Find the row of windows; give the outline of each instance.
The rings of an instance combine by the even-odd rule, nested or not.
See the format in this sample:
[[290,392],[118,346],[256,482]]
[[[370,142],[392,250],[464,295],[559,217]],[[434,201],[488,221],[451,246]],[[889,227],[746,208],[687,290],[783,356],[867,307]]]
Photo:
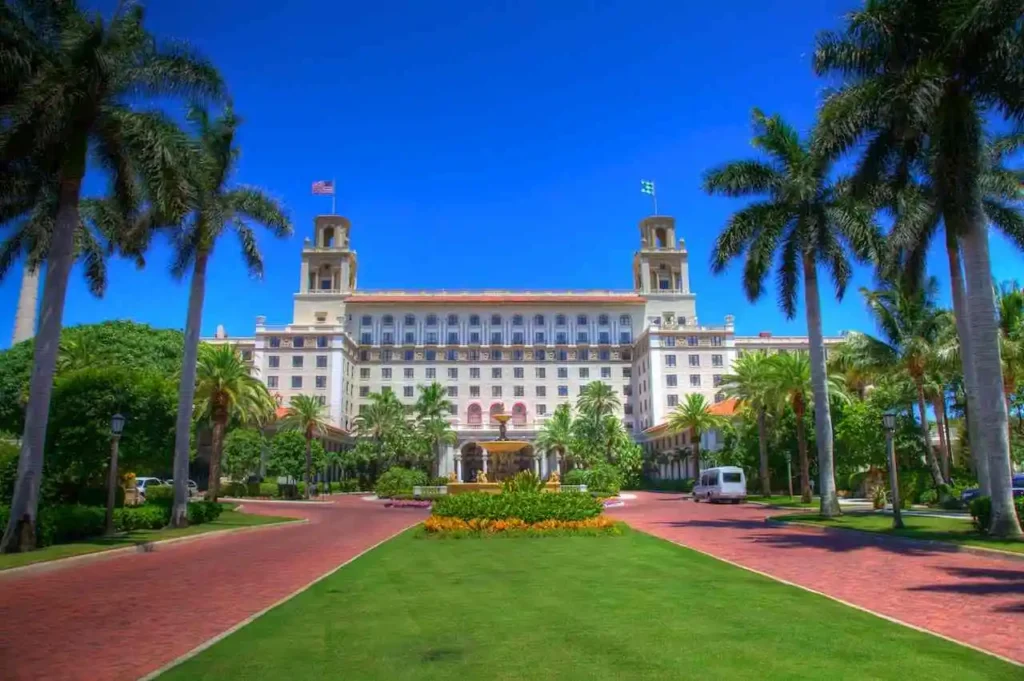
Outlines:
[[[441,337],[437,331],[426,331],[423,336],[423,345],[439,345]],[[395,345],[399,340],[393,331],[381,331],[380,345]],[[489,345],[503,345],[506,337],[502,331],[492,331],[488,337]],[[470,345],[482,345],[484,337],[479,331],[470,331],[466,343]],[[461,341],[459,331],[449,331],[444,338],[446,345],[459,345]],[[510,338],[512,345],[525,345],[527,341],[525,333],[520,331],[513,331]],[[589,332],[580,330],[576,333],[575,344],[588,344],[592,341]],[[411,345],[417,343],[415,331],[405,331],[401,338],[402,344]],[[597,333],[597,344],[607,345],[612,343],[612,337],[609,332],[604,331]],[[532,344],[546,344],[549,338],[544,331],[535,331]],[[565,332],[557,332],[554,336],[554,344],[569,344],[569,335]],[[360,335],[360,344],[369,345],[373,343],[373,334],[369,331],[362,331]],[[619,335],[619,344],[632,344],[632,334],[628,331],[621,331]]]
[[[677,355],[673,354],[666,354],[664,357],[665,367],[676,367]],[[724,366],[724,362],[723,355],[719,354],[712,354],[712,367],[720,367]],[[690,354],[688,357],[688,363],[690,367],[700,367],[700,356],[696,354]]]
[[[506,359],[513,361],[524,361],[528,357],[535,361],[543,361],[547,359],[564,362],[569,360],[569,353],[565,350],[550,351],[540,350],[527,351],[521,350],[512,350],[507,355],[501,350],[494,350],[483,352],[471,349],[466,356],[467,361],[474,362],[483,360],[492,361],[500,361]],[[408,362],[416,361],[416,354],[414,350],[393,351],[385,348],[380,355],[380,361],[387,363],[397,360]],[[576,352],[576,361],[612,361],[612,354],[611,350],[601,350],[592,352],[588,349],[581,349]],[[459,360],[459,352],[455,350],[440,351],[429,349],[423,351],[424,361],[436,361],[440,359],[451,362]],[[619,359],[630,362],[633,354],[628,350],[621,350]],[[361,350],[359,357],[360,361],[370,361],[370,351]]]
[[[300,355],[291,355],[291,364],[292,368],[302,368],[304,365],[304,356]],[[328,356],[324,355],[317,355],[315,358],[315,364],[316,368],[327,368],[328,364]],[[280,368],[280,356],[276,355],[268,355],[268,368]]]
[[[436,326],[438,322],[438,315],[430,314],[425,317],[426,326]],[[512,326],[522,326],[524,322],[524,315],[516,314],[511,317]],[[460,320],[458,314],[447,314],[446,321],[448,325],[457,325]],[[383,325],[393,325],[395,321],[394,315],[386,314],[380,319]],[[480,315],[473,314],[468,317],[470,326],[479,326],[481,322]],[[361,315],[361,326],[371,326],[373,322],[372,315]],[[567,317],[563,314],[555,315],[555,325],[564,326],[567,322]],[[416,317],[410,314],[404,316],[404,325],[409,326],[416,324]],[[503,317],[499,314],[493,314],[490,318],[490,325],[500,325]],[[609,325],[609,315],[602,314],[597,317],[597,324],[602,325]],[[576,317],[576,324],[585,325],[589,323],[588,315],[582,314]],[[627,314],[622,314],[619,319],[620,324],[627,326],[631,325],[631,317]],[[545,315],[538,314],[533,317],[534,324],[541,325],[545,324]]]
[[[312,347],[323,348],[329,347],[329,340],[327,336],[318,336],[308,338],[309,346],[307,347]],[[291,339],[292,347],[297,348],[303,348],[307,346],[307,338],[302,336],[293,336]],[[280,348],[282,340],[281,336],[270,336],[268,340],[270,348]]]
[[[500,398],[504,396],[503,386],[492,386],[490,392],[491,398]],[[469,398],[481,398],[481,386],[469,386]],[[513,386],[512,397],[525,397],[526,392],[524,386]],[[569,397],[569,387],[565,385],[559,385],[556,389],[558,397]],[[458,386],[448,386],[446,390],[448,398],[459,398]],[[403,386],[403,397],[415,397],[415,386]],[[546,386],[535,386],[535,397],[543,398],[547,396]],[[359,386],[359,396],[364,399],[370,395],[370,386]],[[385,386],[380,389],[382,393],[392,392],[392,387]],[[579,386],[579,394],[583,393],[585,386]],[[627,413],[631,413],[631,407],[626,405]]]
[[[677,338],[674,336],[664,336],[663,340],[665,347],[676,347]],[[699,346],[699,338],[696,336],[688,336],[686,339],[687,346],[694,347]],[[714,347],[721,347],[723,344],[723,338],[720,336],[711,336],[711,345]]]
[[[291,389],[303,389],[303,376],[290,376],[290,385]],[[327,376],[323,375],[314,376],[314,387],[320,389],[325,389],[327,386]],[[275,389],[279,387],[279,377],[275,375],[271,375],[267,377],[267,385],[268,389]]]
[[[698,374],[689,374],[689,382],[691,387],[700,387],[702,384],[702,377]],[[678,378],[676,374],[668,374],[665,376],[666,382],[666,387],[678,387]],[[714,387],[719,387],[722,382],[722,376],[718,374],[713,376],[713,383]]]
[[[391,380],[394,374],[391,367],[380,367],[380,376],[381,380]],[[513,367],[512,372],[513,379],[525,379],[525,367]],[[459,380],[459,369],[455,367],[448,367],[446,377],[450,380]],[[429,367],[424,370],[424,379],[437,379],[437,368]],[[490,373],[492,379],[503,379],[503,367],[492,367]],[[600,367],[600,379],[612,379],[612,367]],[[535,367],[534,374],[536,379],[546,379],[547,375],[546,367]],[[582,379],[590,379],[590,367],[578,367],[578,376]],[[360,367],[360,379],[367,380],[371,378],[371,367]],[[558,378],[563,379],[568,378],[569,367],[557,367],[556,374]],[[407,366],[403,371],[403,379],[415,379],[415,369]],[[469,372],[470,379],[479,379],[481,375],[481,367],[470,367]],[[627,379],[632,377],[631,367],[621,367],[621,377]]]

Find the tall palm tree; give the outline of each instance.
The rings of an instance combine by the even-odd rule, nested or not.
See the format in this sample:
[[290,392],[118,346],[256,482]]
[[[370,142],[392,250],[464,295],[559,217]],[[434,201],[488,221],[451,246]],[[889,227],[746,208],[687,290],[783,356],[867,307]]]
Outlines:
[[[204,108],[191,107],[188,117],[198,130],[190,172],[194,192],[188,219],[180,225],[175,225],[177,252],[172,268],[173,275],[181,278],[191,269],[192,275],[188,304],[175,436],[174,473],[175,489],[171,525],[177,527],[187,523],[187,474],[191,432],[189,421],[195,389],[195,372],[208,263],[218,239],[228,230],[239,238],[242,255],[251,275],[262,277],[263,262],[253,230],[246,220],[264,225],[277,237],[288,237],[292,231],[290,222],[279,203],[258,188],[229,185],[239,153],[234,139],[240,121],[229,106],[220,118],[211,120]],[[156,225],[165,222],[163,215],[155,215],[151,218]]]
[[[814,394],[814,387],[811,362],[807,353],[803,352],[773,354],[769,360],[768,380],[774,392],[793,409],[796,421],[795,425],[797,438],[801,483],[801,497],[803,502],[810,502],[812,497],[810,485],[809,464],[804,419],[807,408]],[[841,379],[834,375],[826,375],[829,399],[845,399],[846,395]],[[824,513],[824,502],[821,509]]]
[[447,397],[447,388],[440,383],[435,382],[427,386],[419,385],[418,389],[420,393],[414,406],[417,423],[426,441],[430,443],[433,459],[431,463],[431,468],[435,476],[439,468],[440,449],[442,444],[455,444],[457,438],[448,421],[447,416],[452,412],[453,404]]
[[144,28],[142,7],[122,4],[111,20],[83,10],[73,1],[45,3],[17,0],[2,4],[0,15],[4,38],[0,43],[0,76],[5,84],[0,99],[0,176],[26,196],[39,196],[53,177],[58,206],[48,247],[46,273],[18,476],[8,524],[0,545],[0,552],[32,549],[35,544],[35,523],[50,400],[69,274],[75,255],[75,234],[79,223],[80,190],[91,152],[99,167],[109,171],[112,193],[122,214],[131,215],[138,206],[131,184],[138,178],[146,194],[168,214],[183,213],[187,191],[179,166],[181,134],[170,118],[156,111],[143,111],[133,106],[143,95],[216,95],[223,87],[214,68],[182,46],[162,47]]
[[755,415],[757,425],[759,445],[759,473],[762,495],[767,497],[771,495],[771,490],[768,451],[767,417],[769,410],[777,400],[769,380],[770,364],[770,355],[764,352],[753,352],[744,354],[737,358],[732,366],[732,373],[724,376],[722,380],[722,389],[727,396],[736,398],[739,404],[751,410]]
[[817,268],[820,264],[830,272],[837,298],[842,298],[851,273],[848,255],[864,261],[876,248],[876,230],[871,209],[847,195],[844,185],[830,181],[831,161],[812,150],[814,144],[801,141],[796,131],[777,116],[768,117],[756,109],[753,115],[754,145],[765,153],[767,160],[736,161],[708,172],[703,181],[706,191],[728,196],[763,197],[733,215],[716,241],[712,257],[712,269],[716,274],[723,272],[730,261],[746,254],[742,283],[747,297],[755,302],[763,293],[765,279],[777,260],[778,301],[788,318],[795,316],[798,282],[803,278],[813,391],[822,516],[830,517],[840,513],[834,478],[833,442]]
[[[1009,413],[1012,397],[1017,390],[1024,375],[1024,291],[1017,282],[1002,282],[998,290],[997,301],[997,308],[999,316],[1000,342],[1000,350],[1003,374],[1003,391]],[[1008,428],[1012,425],[1008,422]]]
[[620,408],[621,401],[614,389],[609,385],[600,381],[592,381],[585,386],[577,401],[577,408],[580,413],[588,415],[596,421]]
[[306,499],[310,498],[312,467],[312,443],[315,438],[325,436],[330,424],[326,406],[320,402],[316,396],[304,395],[296,395],[291,398],[289,406],[281,422],[281,429],[286,430],[293,430],[302,433],[306,441],[305,492]]
[[700,441],[703,434],[710,431],[723,426],[728,421],[724,417],[710,413],[711,405],[702,394],[691,393],[668,415],[667,422],[669,432],[677,433],[685,431],[690,432],[691,448],[691,454],[694,464],[694,481],[700,478]]
[[546,420],[539,430],[536,440],[536,446],[546,452],[555,452],[559,460],[563,460],[569,450],[573,437],[573,418],[571,405],[567,403],[561,403],[555,409],[550,418]]
[[985,163],[985,118],[1000,116],[1019,126],[1024,120],[1024,32],[1019,1],[957,0],[876,0],[849,14],[845,30],[820,35],[814,59],[817,73],[841,76],[845,84],[829,97],[821,110],[817,138],[824,154],[837,155],[856,146],[863,149],[856,174],[862,183],[870,183],[893,169],[906,178],[924,172],[932,181],[950,246],[957,241],[963,256],[964,287],[960,287],[960,264],[951,262],[954,304],[966,366],[971,360],[976,405],[968,409],[978,416],[972,434],[974,451],[986,452],[992,509],[991,534],[998,536],[1020,536],[1022,532],[1013,506],[1006,405],[1002,397],[1002,380],[995,306],[990,283],[991,267],[988,244],[988,227],[983,206]]
[[926,406],[928,374],[938,368],[937,350],[942,331],[943,320],[947,313],[936,306],[937,279],[931,278],[921,286],[898,283],[876,290],[860,289],[882,338],[878,338],[867,334],[852,334],[849,343],[856,348],[862,365],[879,374],[902,373],[909,377],[915,388],[923,442],[929,469],[936,487],[946,483],[931,444],[931,436]]
[[202,345],[200,349],[196,370],[195,421],[211,425],[212,436],[208,492],[208,499],[215,502],[219,496],[220,466],[226,432],[230,422],[240,425],[256,424],[265,420],[276,408],[276,403],[264,384],[251,374],[252,368],[244,361],[236,348],[228,345]]
[[357,436],[372,441],[376,448],[377,456],[374,466],[384,461],[388,446],[401,439],[403,431],[407,429],[405,408],[392,391],[378,393],[371,393],[369,397],[371,402],[356,417],[354,423]]

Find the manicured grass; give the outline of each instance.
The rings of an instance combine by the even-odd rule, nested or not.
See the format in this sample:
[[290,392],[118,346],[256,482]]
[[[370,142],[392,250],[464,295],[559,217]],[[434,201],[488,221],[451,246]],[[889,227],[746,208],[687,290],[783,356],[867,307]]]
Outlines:
[[903,515],[904,528],[900,530],[892,530],[892,516],[873,513],[846,513],[839,518],[827,519],[814,514],[795,514],[775,517],[774,520],[789,520],[813,523],[826,526],[927,540],[932,540],[1020,553],[1024,553],[1024,541],[1003,540],[979,534],[973,527],[970,518],[930,517]]
[[818,497],[813,497],[811,502],[807,503],[802,502],[799,495],[791,497],[784,495],[774,495],[770,497],[766,497],[758,495],[748,495],[746,499],[749,502],[754,502],[768,504],[775,507],[788,508],[814,508],[816,509],[820,507],[820,501]]
[[670,543],[633,531],[610,537],[419,539],[414,528],[366,555],[161,677],[164,681],[289,679],[356,679],[369,681],[575,679],[590,681],[687,678],[783,680],[941,678],[955,670],[958,679],[1019,679],[1020,669],[996,659],[740,569]]
[[180,537],[239,527],[271,524],[294,520],[290,518],[256,515],[225,509],[217,520],[210,522],[179,529],[137,530],[110,538],[101,537],[72,543],[52,545],[32,552],[9,554],[0,554],[0,570],[76,556]]

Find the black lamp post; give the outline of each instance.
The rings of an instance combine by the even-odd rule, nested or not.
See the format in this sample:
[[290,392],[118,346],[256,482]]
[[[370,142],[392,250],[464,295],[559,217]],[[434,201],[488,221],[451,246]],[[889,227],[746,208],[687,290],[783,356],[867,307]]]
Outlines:
[[127,418],[118,413],[111,417],[111,459],[109,469],[108,492],[105,523],[105,532],[108,536],[114,533],[113,514],[116,498],[119,441]]
[[894,433],[896,426],[896,411],[891,409],[883,412],[883,422],[886,438],[886,445],[893,512],[893,529],[899,529],[903,528],[901,513],[901,501],[899,497],[898,480],[898,474],[894,444]]

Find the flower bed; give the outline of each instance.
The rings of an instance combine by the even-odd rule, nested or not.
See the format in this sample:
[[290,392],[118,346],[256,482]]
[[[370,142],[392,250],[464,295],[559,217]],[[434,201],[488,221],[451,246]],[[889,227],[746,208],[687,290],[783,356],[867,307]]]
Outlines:
[[393,499],[388,501],[383,505],[387,508],[431,508],[432,502],[428,500],[406,499]]
[[528,523],[517,517],[498,519],[477,518],[466,520],[460,518],[433,515],[424,522],[424,528],[428,534],[461,536],[500,534],[546,535],[555,534],[620,534],[621,531],[616,523],[608,517],[598,516],[580,520],[559,520],[551,519]]

